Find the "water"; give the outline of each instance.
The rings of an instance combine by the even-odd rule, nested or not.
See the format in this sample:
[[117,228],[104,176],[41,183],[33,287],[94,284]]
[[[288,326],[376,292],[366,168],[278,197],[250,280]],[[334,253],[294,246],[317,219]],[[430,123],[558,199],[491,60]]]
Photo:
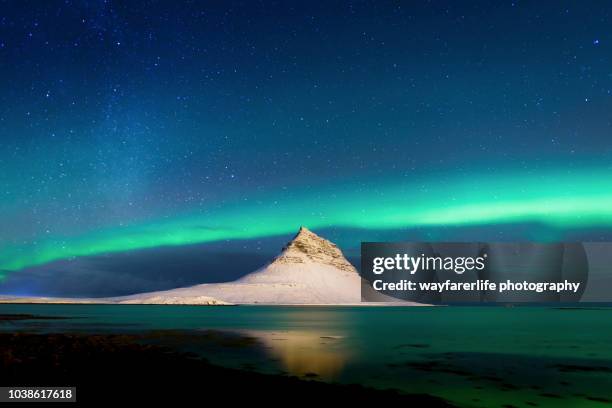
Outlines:
[[[612,308],[561,309],[538,307],[428,307],[406,308],[384,307],[276,307],[254,306],[220,307],[125,305],[0,305],[0,314],[26,314],[72,317],[65,320],[26,320],[0,323],[0,330],[50,332],[155,333],[152,341],[199,353],[216,364],[271,373],[279,373],[332,382],[359,383],[379,388],[394,388],[409,392],[430,393],[465,407],[551,406],[602,407],[612,405]],[[253,341],[244,343],[211,341],[211,331],[246,337]]]

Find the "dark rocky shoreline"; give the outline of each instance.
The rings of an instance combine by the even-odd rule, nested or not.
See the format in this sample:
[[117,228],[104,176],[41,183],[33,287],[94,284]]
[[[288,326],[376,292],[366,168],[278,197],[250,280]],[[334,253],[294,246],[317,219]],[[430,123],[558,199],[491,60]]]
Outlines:
[[284,405],[300,403],[325,404],[337,402],[343,404],[384,403],[401,403],[405,406],[451,407],[451,405],[440,398],[423,394],[405,395],[392,390],[377,390],[356,385],[331,384],[279,375],[271,375],[215,366],[193,354],[181,353],[169,348],[157,345],[142,344],[137,336],[127,335],[46,334],[26,333],[0,333],[0,386],[77,386],[77,402],[84,403],[157,402],[166,401],[189,401],[200,404],[231,405],[238,403]]

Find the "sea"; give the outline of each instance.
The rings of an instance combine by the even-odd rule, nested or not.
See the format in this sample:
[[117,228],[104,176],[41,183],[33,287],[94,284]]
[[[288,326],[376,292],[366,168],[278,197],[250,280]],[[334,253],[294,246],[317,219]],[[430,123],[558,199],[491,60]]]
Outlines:
[[29,314],[63,319],[31,319],[0,322],[0,331],[46,333],[118,334],[143,334],[142,340],[197,354],[217,365],[271,374],[296,376],[311,381],[358,384],[381,389],[393,389],[408,393],[425,393],[441,397],[461,407],[597,407],[612,406],[612,306],[576,307],[519,306],[515,307],[414,307],[240,306],[127,305],[22,305],[2,304],[0,314]]

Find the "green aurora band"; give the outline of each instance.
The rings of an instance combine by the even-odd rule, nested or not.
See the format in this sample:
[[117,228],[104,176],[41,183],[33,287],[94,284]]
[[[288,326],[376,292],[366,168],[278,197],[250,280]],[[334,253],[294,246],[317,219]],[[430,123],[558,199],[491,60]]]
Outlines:
[[0,279],[10,272],[56,260],[114,252],[174,245],[183,245],[233,239],[247,239],[292,233],[302,224],[310,228],[345,227],[382,230],[402,228],[499,224],[537,222],[563,229],[612,226],[612,170],[607,168],[582,169],[570,171],[564,170],[541,172],[535,175],[523,173],[456,178],[450,180],[400,184],[384,183],[332,185],[315,189],[305,189],[286,196],[278,192],[257,196],[203,212],[149,221],[145,223],[86,232],[78,236],[57,236],[26,245],[6,244],[0,254]]

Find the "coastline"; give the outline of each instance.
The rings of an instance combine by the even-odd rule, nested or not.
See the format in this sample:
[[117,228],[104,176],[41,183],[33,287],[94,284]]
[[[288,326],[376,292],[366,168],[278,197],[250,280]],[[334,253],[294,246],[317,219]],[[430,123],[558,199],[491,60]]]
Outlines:
[[178,306],[274,306],[289,307],[293,306],[300,307],[315,307],[319,306],[326,307],[340,307],[344,306],[349,307],[356,307],[360,306],[367,307],[438,307],[442,305],[436,305],[396,301],[398,302],[368,302],[346,303],[247,303],[231,303],[227,302],[205,303],[147,303],[125,302],[114,301],[110,298],[94,299],[96,298],[80,298],[70,299],[66,298],[26,297],[28,298],[0,296],[0,304],[12,304],[16,305],[31,304],[85,305],[155,305]]
[[[321,401],[343,403],[400,403],[411,406],[453,407],[441,398],[425,394],[404,394],[394,390],[379,390],[359,385],[342,385],[285,375],[263,374],[250,371],[216,366],[192,353],[176,351],[168,347],[146,343],[141,336],[122,334],[78,334],[52,333],[44,334],[19,332],[15,333],[0,333],[0,381],[6,386],[46,385],[51,386],[77,386],[77,402],[127,402],[197,400],[221,401],[225,403],[251,403],[254,396],[266,389],[266,397],[272,405],[285,404],[298,396],[302,402],[317,403]],[[14,319],[45,319],[45,316],[14,316],[5,316],[4,322]]]

